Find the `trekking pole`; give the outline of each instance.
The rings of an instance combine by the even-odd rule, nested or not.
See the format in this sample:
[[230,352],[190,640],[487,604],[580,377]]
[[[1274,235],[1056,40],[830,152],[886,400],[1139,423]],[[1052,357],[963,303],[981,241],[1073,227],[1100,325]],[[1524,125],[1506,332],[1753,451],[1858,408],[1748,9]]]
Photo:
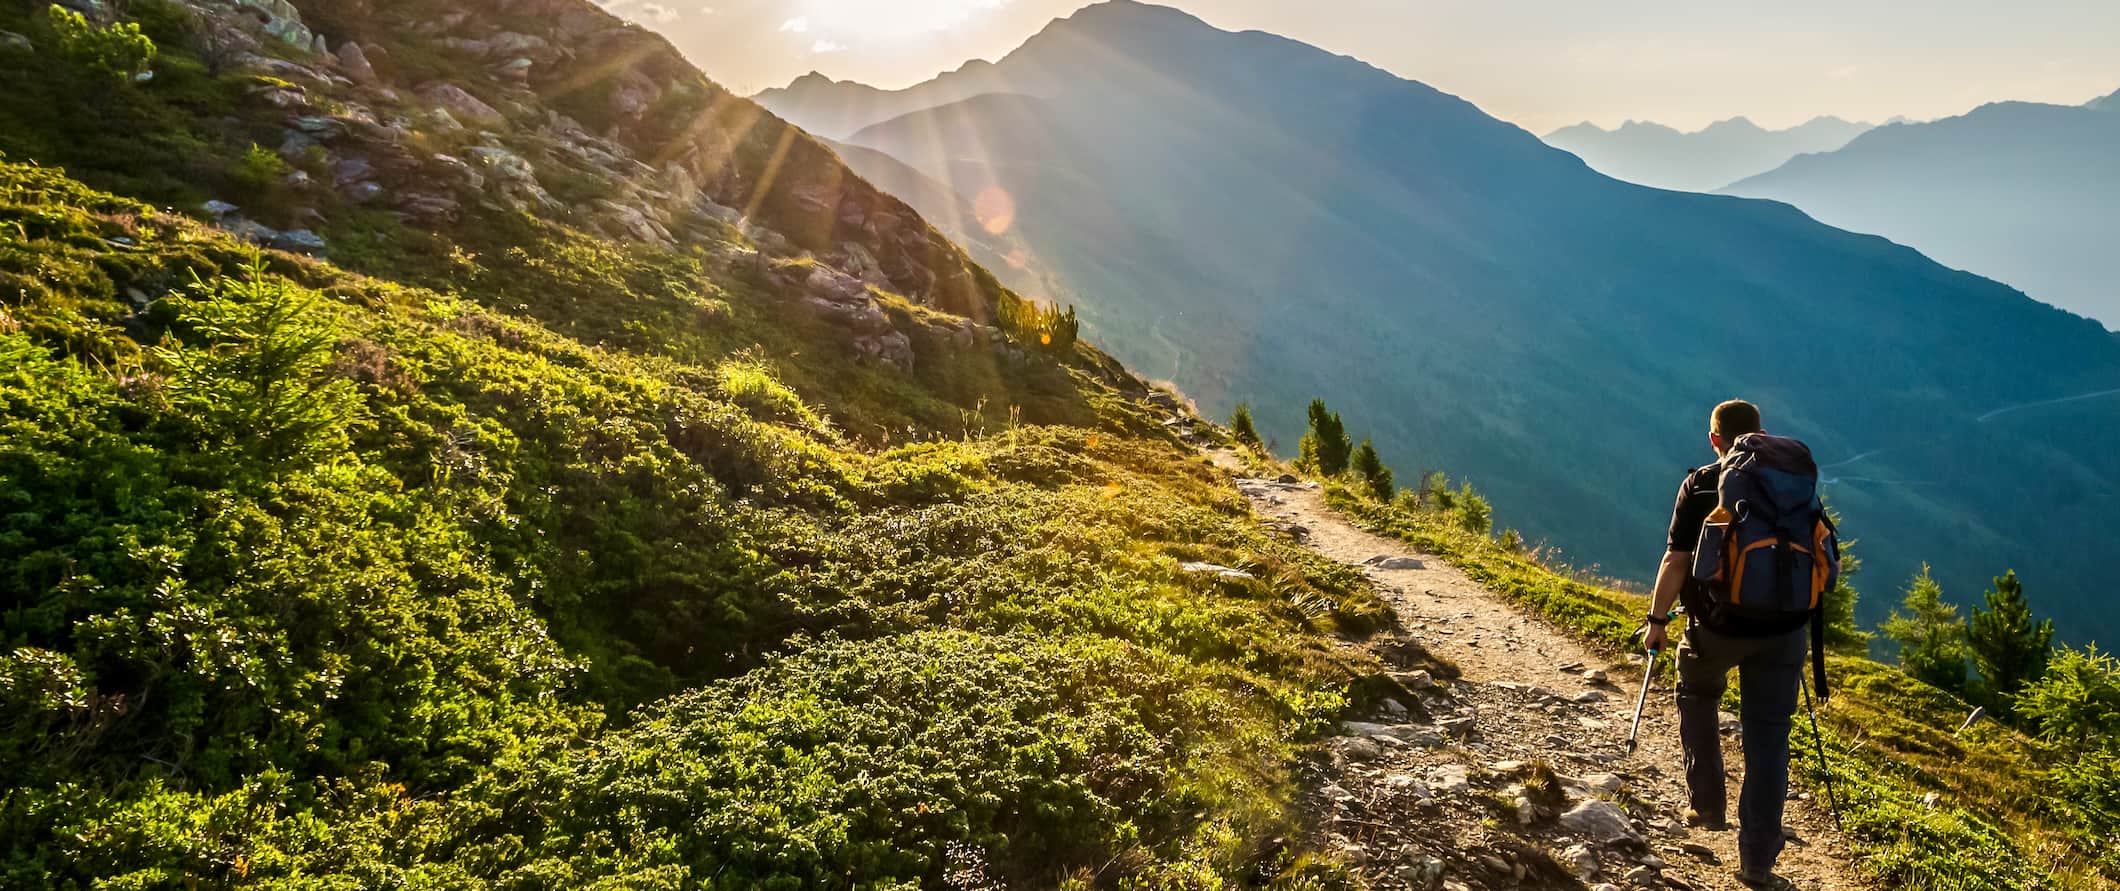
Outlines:
[[1659,651],[1655,649],[1648,649],[1643,684],[1634,712],[1626,747],[1629,754],[1636,750],[1640,725],[1653,675],[1656,658]]
[[1804,695],[1805,704],[1813,725],[1813,733],[1823,777],[1829,811],[1838,830],[1845,834],[1832,783],[1832,778],[1823,743],[1822,731],[1812,699],[1808,679],[1799,671],[1799,676]]

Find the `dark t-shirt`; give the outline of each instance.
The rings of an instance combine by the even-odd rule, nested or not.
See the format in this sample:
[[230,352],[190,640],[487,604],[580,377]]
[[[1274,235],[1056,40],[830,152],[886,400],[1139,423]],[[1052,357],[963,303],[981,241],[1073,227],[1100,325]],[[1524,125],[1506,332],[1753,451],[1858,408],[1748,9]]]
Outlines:
[[[1735,614],[1733,608],[1710,596],[1705,587],[1689,571],[1681,588],[1680,599],[1689,615],[1715,632],[1731,637],[1771,637],[1803,627],[1810,617],[1807,613],[1767,618]],[[1667,538],[1668,551],[1690,555],[1696,550],[1704,522],[1717,506],[1721,463],[1713,463],[1688,472],[1679,489]]]

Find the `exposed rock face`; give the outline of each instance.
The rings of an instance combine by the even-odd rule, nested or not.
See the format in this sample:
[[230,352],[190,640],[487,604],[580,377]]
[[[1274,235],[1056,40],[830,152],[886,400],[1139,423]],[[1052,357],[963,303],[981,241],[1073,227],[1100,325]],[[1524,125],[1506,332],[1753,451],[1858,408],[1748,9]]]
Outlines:
[[507,119],[503,113],[453,83],[437,82],[419,87],[418,95],[438,110],[448,113],[455,120],[476,125],[492,126],[504,123]]
[[[742,243],[716,251],[727,261],[752,264],[812,318],[844,331],[848,350],[863,360],[909,371],[927,349],[990,349],[1007,360],[1028,355],[989,324],[1001,286],[907,206],[849,172],[823,144],[704,78],[657,36],[625,25],[586,0],[471,0],[442,9],[403,0],[185,0],[218,49],[217,63],[261,75],[246,101],[279,125],[278,152],[294,170],[285,179],[290,194],[319,203],[272,218],[279,230],[219,201],[207,216],[255,243],[303,253],[329,253],[329,244],[315,232],[333,206],[353,205],[390,212],[411,223],[443,226],[491,213],[529,214],[622,240],[664,247],[721,243],[740,232]],[[885,293],[960,314],[958,323],[889,307]],[[434,65],[405,66],[398,59],[454,59],[448,79],[430,79]]]
[[315,45],[316,35],[304,24],[300,11],[288,0],[234,0],[238,5],[251,10],[262,16],[263,30],[268,34],[292,46],[308,49]]

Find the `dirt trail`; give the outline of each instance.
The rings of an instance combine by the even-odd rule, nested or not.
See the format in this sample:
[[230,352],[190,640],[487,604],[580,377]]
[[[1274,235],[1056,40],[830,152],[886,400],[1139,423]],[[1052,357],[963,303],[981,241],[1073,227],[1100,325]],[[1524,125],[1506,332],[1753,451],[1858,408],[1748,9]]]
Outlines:
[[[1263,520],[1300,528],[1306,544],[1334,561],[1363,566],[1397,612],[1406,640],[1378,643],[1387,660],[1411,669],[1420,650],[1456,665],[1462,676],[1407,703],[1389,702],[1366,722],[1348,724],[1308,766],[1304,794],[1317,844],[1346,853],[1375,888],[1618,888],[1743,889],[1736,879],[1735,831],[1685,830],[1681,818],[1686,802],[1672,691],[1666,680],[1651,692],[1636,753],[1624,749],[1640,674],[1639,661],[1615,663],[1488,590],[1439,558],[1354,527],[1307,484],[1248,479],[1232,453],[1210,452],[1218,465],[1239,474],[1238,485]],[[1793,837],[1776,870],[1804,890],[1862,888],[1827,813],[1803,795],[1789,801],[1785,822]],[[1524,792],[1524,780],[1541,761],[1559,775],[1565,797]],[[1732,716],[1726,716],[1725,743],[1733,819],[1741,760]],[[1612,826],[1612,813],[1600,800],[1623,802],[1627,820]],[[1399,676],[1413,687],[1426,678],[1411,670]]]

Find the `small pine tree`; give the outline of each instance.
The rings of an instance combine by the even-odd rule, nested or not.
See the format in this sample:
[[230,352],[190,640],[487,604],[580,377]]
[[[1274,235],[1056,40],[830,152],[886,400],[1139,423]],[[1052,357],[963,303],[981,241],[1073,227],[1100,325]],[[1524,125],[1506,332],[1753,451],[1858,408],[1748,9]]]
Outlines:
[[[1823,615],[1826,626],[1826,645],[1833,651],[1857,656],[1866,653],[1872,636],[1858,627],[1856,615],[1859,596],[1851,581],[1860,570],[1862,561],[1854,553],[1855,540],[1842,540],[1840,547],[1840,570],[1836,586],[1823,597]],[[1840,524],[1839,514],[1828,507],[1828,513],[1836,526]]]
[[1419,489],[1418,501],[1422,507],[1432,510],[1448,511],[1454,507],[1454,496],[1450,488],[1447,475],[1441,471],[1430,471],[1422,477]]
[[1080,326],[1075,307],[1071,305],[1064,312],[1052,316],[1049,324],[1050,332],[1049,350],[1056,355],[1068,355],[1072,353],[1079,338]]
[[1965,693],[1967,680],[1967,652],[1964,623],[1958,616],[1956,607],[1943,601],[1940,585],[1933,578],[1929,568],[1925,565],[1910,583],[1903,605],[1904,613],[1897,610],[1882,626],[1882,632],[1900,646],[1899,660],[1904,670],[1911,676],[1944,690],[1955,693]]
[[2114,739],[2114,728],[2120,728],[2120,661],[2090,645],[2080,650],[2063,648],[2051,661],[2044,675],[2021,689],[2015,706],[2029,728],[2060,748],[2077,750],[2104,745],[2120,744],[2120,739]]
[[1230,424],[1232,434],[1238,442],[1256,448],[1260,447],[1262,443],[1255,426],[1253,417],[1249,404],[1239,402],[1232,414]]
[[338,336],[336,324],[320,294],[268,275],[262,259],[254,257],[241,276],[194,281],[189,297],[175,300],[180,325],[191,333],[183,341],[173,338],[153,351],[170,369],[172,403],[214,443],[247,455],[252,462],[274,473],[286,463],[345,449],[346,428],[359,406],[352,384],[329,370]]
[[1973,608],[1966,634],[1966,641],[1974,665],[1980,673],[1984,692],[1991,703],[2006,713],[2010,713],[2012,700],[2023,687],[2043,675],[2052,657],[2053,622],[2049,620],[2035,622],[2021,583],[2012,569],[2005,576],[1996,578],[1994,588],[1985,594],[1986,609]]
[[1298,463],[1306,469],[1325,477],[1335,477],[1347,471],[1352,451],[1352,445],[1339,415],[1328,410],[1322,399],[1313,399],[1308,409],[1309,427],[1299,447]]
[[1397,491],[1392,472],[1382,461],[1371,441],[1366,438],[1354,452],[1351,461],[1351,467],[1359,478],[1365,482],[1371,494],[1381,501],[1390,501]]
[[1461,484],[1461,489],[1452,497],[1458,517],[1459,525],[1467,531],[1483,535],[1492,533],[1492,510],[1490,502],[1477,492],[1468,481]]

